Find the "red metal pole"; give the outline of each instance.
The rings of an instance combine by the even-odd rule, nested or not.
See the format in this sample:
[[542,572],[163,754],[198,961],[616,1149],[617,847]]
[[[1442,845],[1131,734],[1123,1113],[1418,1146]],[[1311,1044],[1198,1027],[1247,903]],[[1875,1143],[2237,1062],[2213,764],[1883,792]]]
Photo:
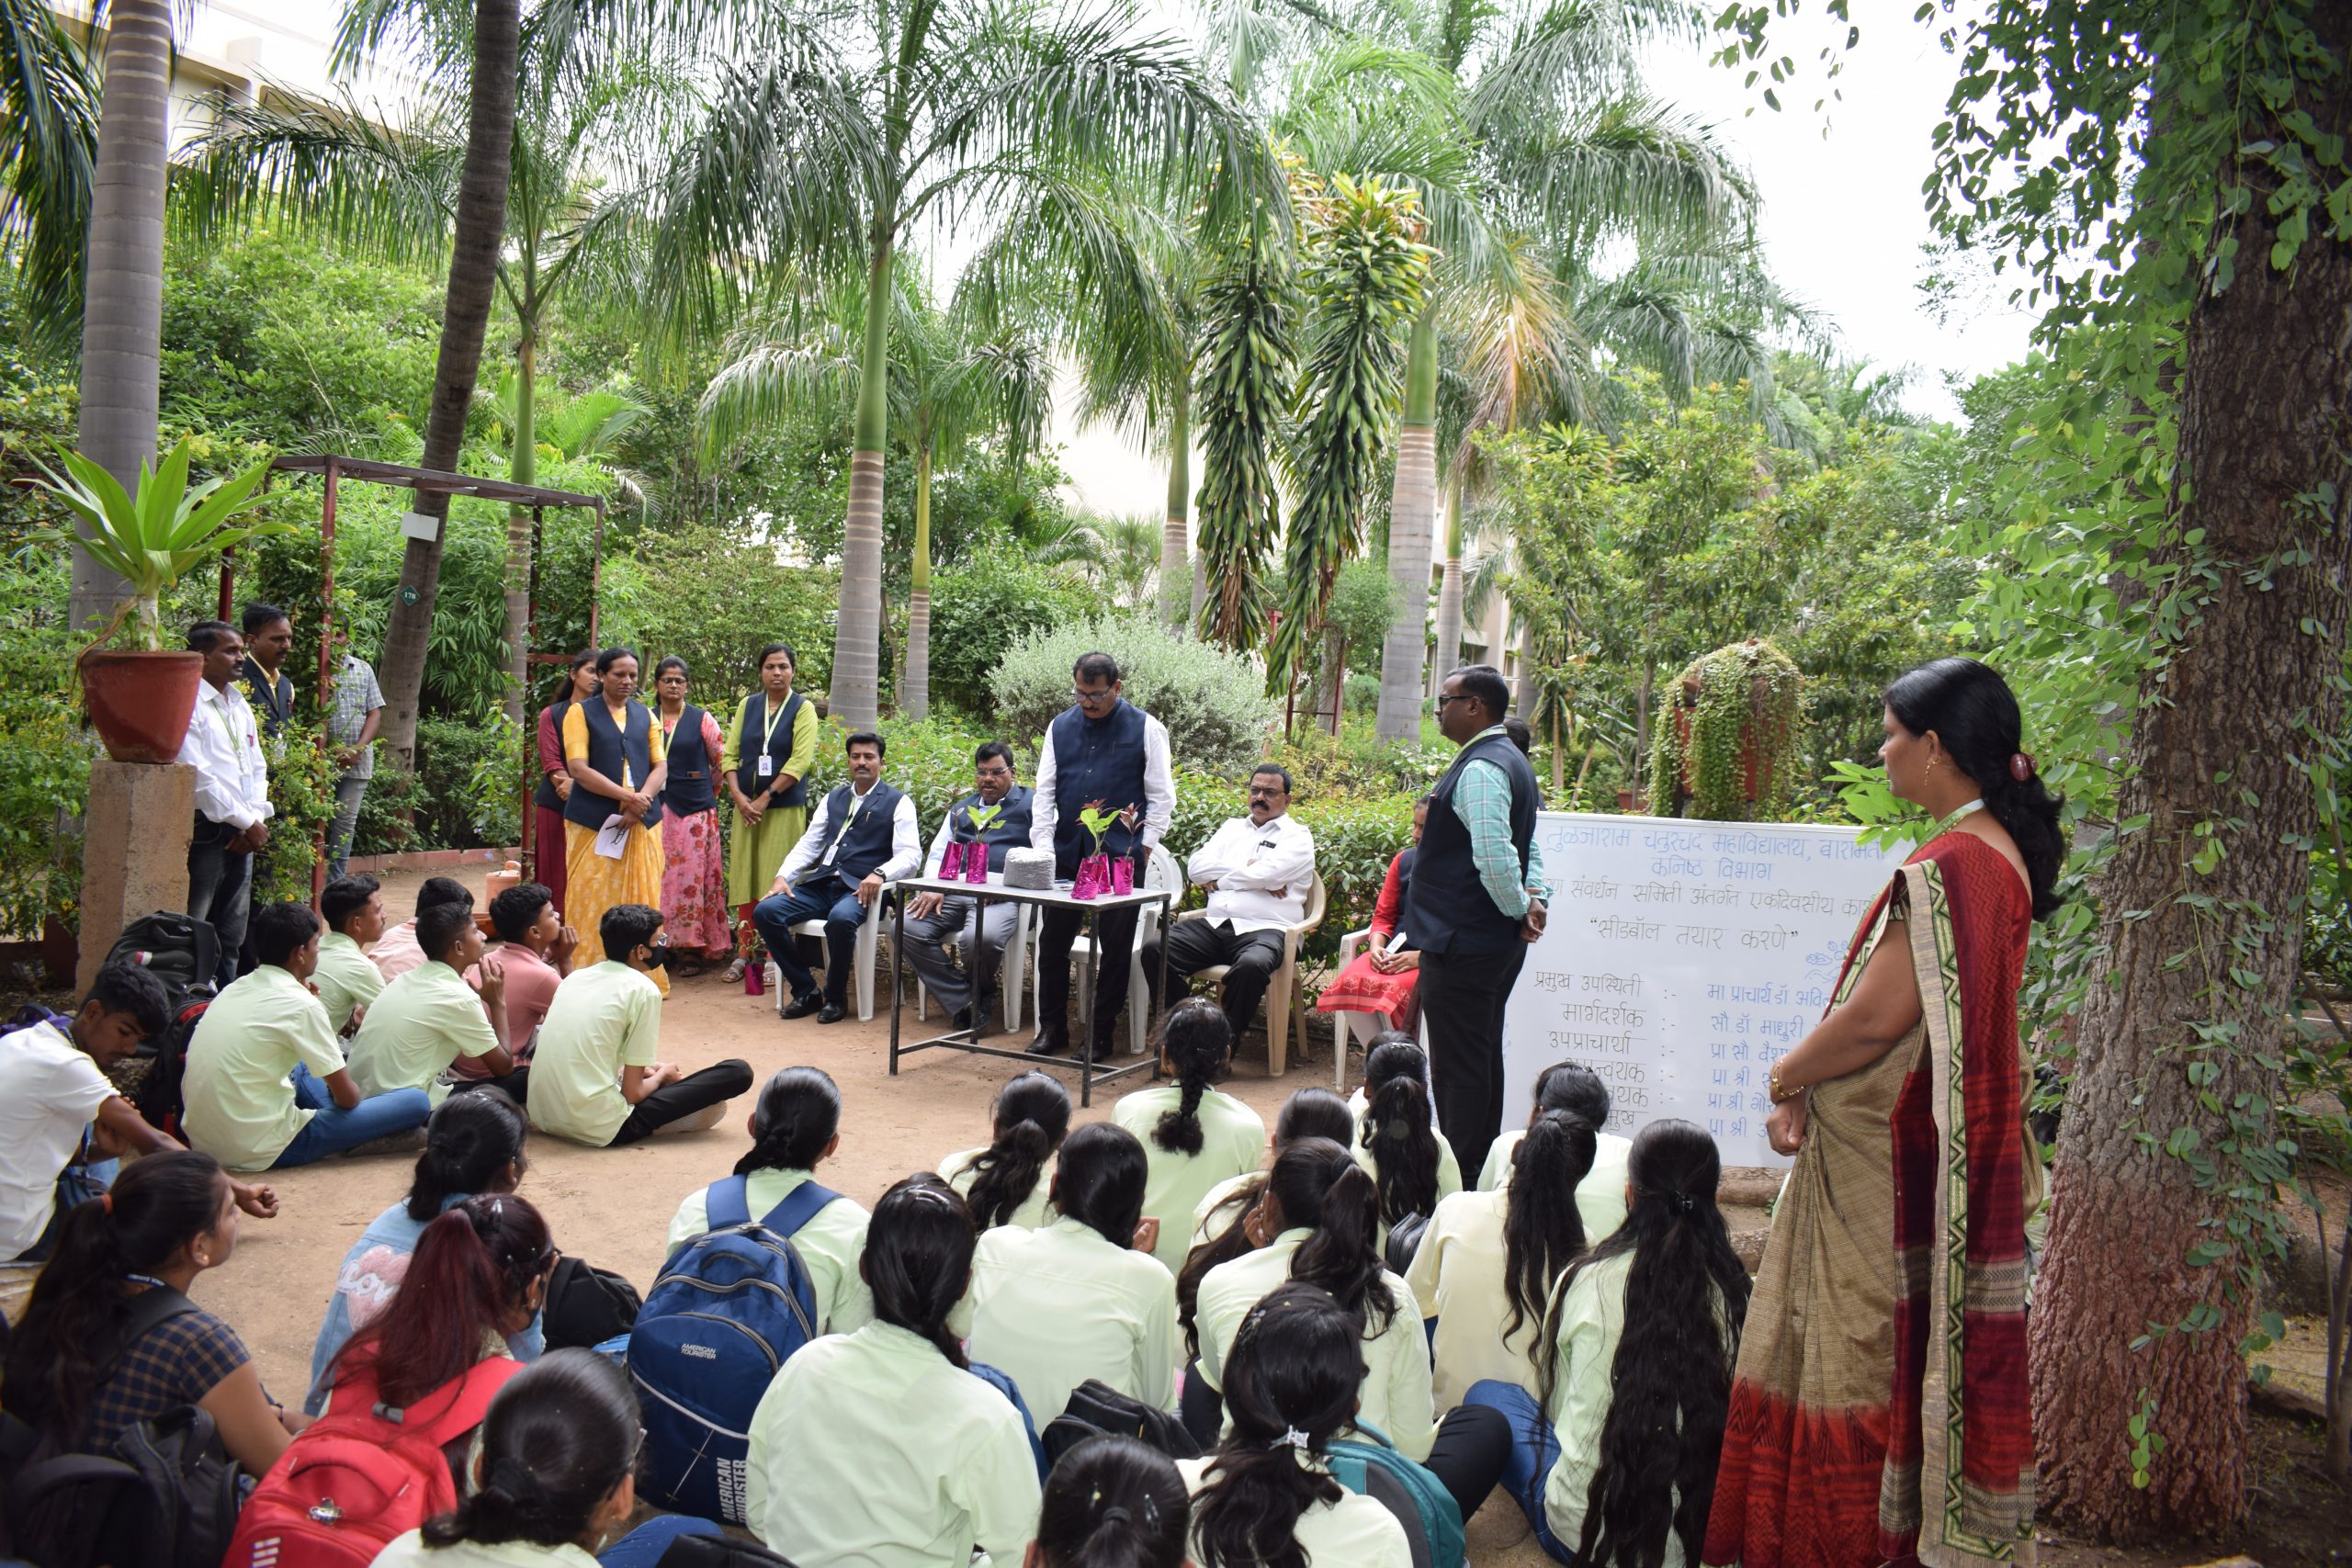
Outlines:
[[605,516],[605,505],[600,498],[595,504],[595,519],[592,548],[592,582],[590,614],[590,641],[592,645],[599,644],[598,629],[602,543]]
[[[325,466],[321,533],[322,582],[318,686],[322,728],[322,743],[331,758],[335,750],[333,733],[334,678],[337,667],[332,656],[334,619],[333,601],[334,582],[333,551],[339,472],[337,462],[330,457]],[[328,825],[323,823],[315,840],[312,878],[312,900],[315,907],[322,899],[326,879],[326,842]]]
[[226,623],[232,621],[232,588],[234,572],[232,558],[234,549],[225,549],[221,552],[216,618]]

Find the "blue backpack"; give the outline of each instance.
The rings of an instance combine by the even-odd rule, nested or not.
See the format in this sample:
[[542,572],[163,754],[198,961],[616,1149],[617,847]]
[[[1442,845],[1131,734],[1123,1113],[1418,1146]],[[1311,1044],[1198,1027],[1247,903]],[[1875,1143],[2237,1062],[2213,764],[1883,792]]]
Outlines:
[[1457,1501],[1432,1472],[1401,1453],[1375,1428],[1359,1422],[1354,1427],[1358,1438],[1335,1438],[1328,1443],[1327,1459],[1333,1476],[1351,1492],[1374,1497],[1399,1517],[1410,1540],[1416,1568],[1464,1568],[1466,1553],[1465,1528]]
[[733,1526],[745,1523],[749,1426],[756,1406],[782,1364],[820,1333],[813,1281],[791,1239],[812,1216],[840,1195],[812,1181],[803,1183],[757,1224],[748,1211],[748,1179],[739,1175],[712,1185],[706,1192],[709,1232],[680,1247],[664,1264],[628,1337],[627,1367],[639,1392],[646,1434],[646,1488],[661,1505]]

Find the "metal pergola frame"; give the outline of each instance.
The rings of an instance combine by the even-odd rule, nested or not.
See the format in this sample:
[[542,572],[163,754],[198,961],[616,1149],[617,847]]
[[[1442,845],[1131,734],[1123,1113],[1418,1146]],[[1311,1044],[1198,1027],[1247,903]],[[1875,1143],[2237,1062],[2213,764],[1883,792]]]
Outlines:
[[[597,496],[337,455],[300,454],[277,457],[262,484],[265,491],[277,473],[320,476],[324,480],[320,544],[322,571],[318,682],[322,743],[332,745],[331,712],[336,661],[334,657],[333,551],[339,481],[346,479],[411,491],[420,495],[464,496],[529,509],[532,519],[532,570],[527,590],[526,644],[535,642],[544,509],[548,507],[592,509],[595,517],[591,562],[590,640],[595,642],[600,604],[602,543],[606,515],[606,502]],[[217,617],[232,620],[234,575],[233,550],[220,556]],[[323,827],[314,844],[313,902],[323,894],[325,866]],[[563,665],[569,655],[526,652],[526,663]],[[524,784],[525,826],[527,831],[530,789]]]

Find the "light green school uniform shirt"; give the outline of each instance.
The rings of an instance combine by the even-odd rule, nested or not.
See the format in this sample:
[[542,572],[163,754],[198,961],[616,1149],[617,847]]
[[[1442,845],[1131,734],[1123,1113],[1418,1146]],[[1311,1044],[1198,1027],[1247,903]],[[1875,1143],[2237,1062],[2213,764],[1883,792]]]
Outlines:
[[747,1524],[761,1541],[806,1568],[968,1568],[976,1550],[996,1568],[1015,1568],[1035,1529],[1042,1494],[1029,1440],[1014,1405],[995,1387],[950,1363],[930,1341],[906,1329],[876,1321],[850,1335],[831,1335],[811,1342],[785,1363],[760,1401],[751,1422],[747,1464]]
[[1435,1319],[1432,1361],[1436,1408],[1450,1409],[1460,1404],[1469,1386],[1481,1379],[1492,1379],[1532,1389],[1537,1378],[1528,1353],[1540,1328],[1541,1306],[1506,1338],[1502,1331],[1511,1308],[1507,1288],[1507,1249],[1504,1234],[1508,1192],[1458,1192],[1440,1201],[1406,1278],[1426,1319]]
[[607,959],[567,976],[558,987],[539,1031],[532,1065],[527,1108],[531,1122],[541,1130],[593,1146],[606,1146],[632,1111],[618,1085],[625,1066],[649,1066],[656,1061],[662,997],[652,979],[618,960]]
[[[1627,1213],[1626,1193],[1631,1139],[1603,1133],[1596,1135],[1596,1156],[1591,1169],[1577,1188],[1577,1203],[1589,1244],[1596,1243],[1612,1233],[1623,1224]],[[1495,1140],[1481,1173],[1478,1190],[1488,1192],[1507,1187],[1516,1150],[1526,1133],[1523,1128],[1506,1132]]]
[[[1348,1492],[1335,1502],[1315,1502],[1299,1515],[1292,1538],[1304,1551],[1310,1568],[1410,1568],[1413,1559],[1408,1537],[1399,1520],[1373,1496]],[[1188,1492],[1197,1499],[1204,1489],[1213,1456],[1175,1461]],[[1306,1455],[1298,1461],[1310,1468],[1328,1472],[1328,1466]],[[1196,1532],[1192,1552],[1193,1561],[1206,1561]]]
[[1191,1222],[1196,1207],[1209,1190],[1231,1177],[1257,1170],[1264,1158],[1267,1134],[1261,1116],[1242,1101],[1220,1090],[1207,1089],[1199,1101],[1197,1114],[1203,1135],[1202,1150],[1194,1156],[1161,1148],[1151,1135],[1163,1112],[1181,1108],[1182,1090],[1176,1085],[1155,1085],[1123,1096],[1112,1110],[1113,1120],[1138,1138],[1148,1156],[1148,1173],[1144,1213],[1161,1222],[1156,1255],[1172,1276],[1181,1270],[1191,1244]]
[[412,1530],[390,1540],[374,1559],[372,1568],[595,1568],[596,1559],[583,1549],[571,1542],[551,1547],[519,1541],[487,1544],[461,1542],[446,1547],[426,1547],[419,1531]]
[[479,1057],[498,1047],[498,1041],[480,996],[458,972],[441,960],[430,960],[390,983],[368,1010],[349,1050],[352,1077],[364,1097],[411,1088],[424,1089],[437,1106],[450,1091],[439,1077],[458,1056]]
[[1073,1390],[1091,1378],[1158,1409],[1174,1409],[1179,1337],[1174,1279],[1153,1255],[1116,1246],[1080,1220],[1057,1216],[1039,1229],[998,1226],[980,1236],[974,1263],[969,1356],[1011,1376],[1040,1428],[1064,1411]]
[[[808,1269],[817,1307],[819,1334],[853,1332],[873,1320],[872,1292],[860,1276],[859,1266],[870,1215],[865,1207],[844,1195],[819,1209],[790,1239]],[[814,1176],[805,1169],[763,1168],[749,1173],[746,1202],[754,1220],[762,1218]],[[700,1189],[683,1200],[669,1227],[666,1245],[670,1252],[708,1232],[707,1189]]]
[[[1023,1229],[1035,1229],[1048,1223],[1054,1217],[1049,1203],[1050,1190],[1057,1164],[1049,1156],[1030,1193],[1015,1208],[1010,1218],[1001,1223]],[[978,1172],[974,1163],[989,1150],[984,1146],[953,1153],[940,1161],[934,1171],[960,1195],[968,1198]]]
[[[1405,1279],[1384,1269],[1381,1276],[1398,1309],[1375,1333],[1368,1323],[1364,1348],[1367,1372],[1361,1389],[1359,1420],[1380,1430],[1408,1458],[1424,1461],[1431,1449],[1435,1427],[1430,1353],[1419,1307]],[[1266,1247],[1214,1268],[1203,1279],[1195,1306],[1200,1372],[1213,1389],[1223,1391],[1226,1358],[1248,1313],[1267,1295],[1290,1280],[1293,1256],[1313,1231],[1299,1226],[1283,1232]]]
[[354,1010],[370,1007],[386,985],[381,974],[352,938],[342,932],[328,930],[322,937],[317,965],[311,979],[335,1033],[341,1034],[348,1025]]
[[345,1066],[325,1010],[303,983],[279,965],[264,964],[231,984],[209,1006],[190,1039],[183,1089],[188,1142],[235,1172],[268,1169],[315,1113],[296,1104],[289,1074],[300,1064],[322,1080]]
[[[1213,1239],[1209,1228],[1220,1207],[1256,1178],[1264,1174],[1261,1169],[1241,1173],[1216,1183],[1195,1203],[1192,1217],[1191,1246],[1196,1247]],[[1218,1224],[1220,1235],[1226,1224],[1238,1223],[1248,1213],[1248,1206],[1238,1206],[1227,1212]]]

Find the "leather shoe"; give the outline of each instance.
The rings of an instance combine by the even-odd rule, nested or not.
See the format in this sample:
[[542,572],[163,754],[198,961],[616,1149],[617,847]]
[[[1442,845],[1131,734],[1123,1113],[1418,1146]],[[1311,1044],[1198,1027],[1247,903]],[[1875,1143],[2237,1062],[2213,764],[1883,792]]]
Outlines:
[[1045,1056],[1058,1056],[1069,1051],[1071,1043],[1065,1024],[1054,1022],[1041,1025],[1035,1037],[1025,1049],[1025,1054]]
[[816,1021],[821,1025],[828,1025],[841,1021],[849,1015],[845,1005],[826,1001],[816,1014]]
[[816,992],[795,998],[783,1009],[781,1016],[786,1020],[797,1020],[819,1010],[822,1003],[821,996]]

